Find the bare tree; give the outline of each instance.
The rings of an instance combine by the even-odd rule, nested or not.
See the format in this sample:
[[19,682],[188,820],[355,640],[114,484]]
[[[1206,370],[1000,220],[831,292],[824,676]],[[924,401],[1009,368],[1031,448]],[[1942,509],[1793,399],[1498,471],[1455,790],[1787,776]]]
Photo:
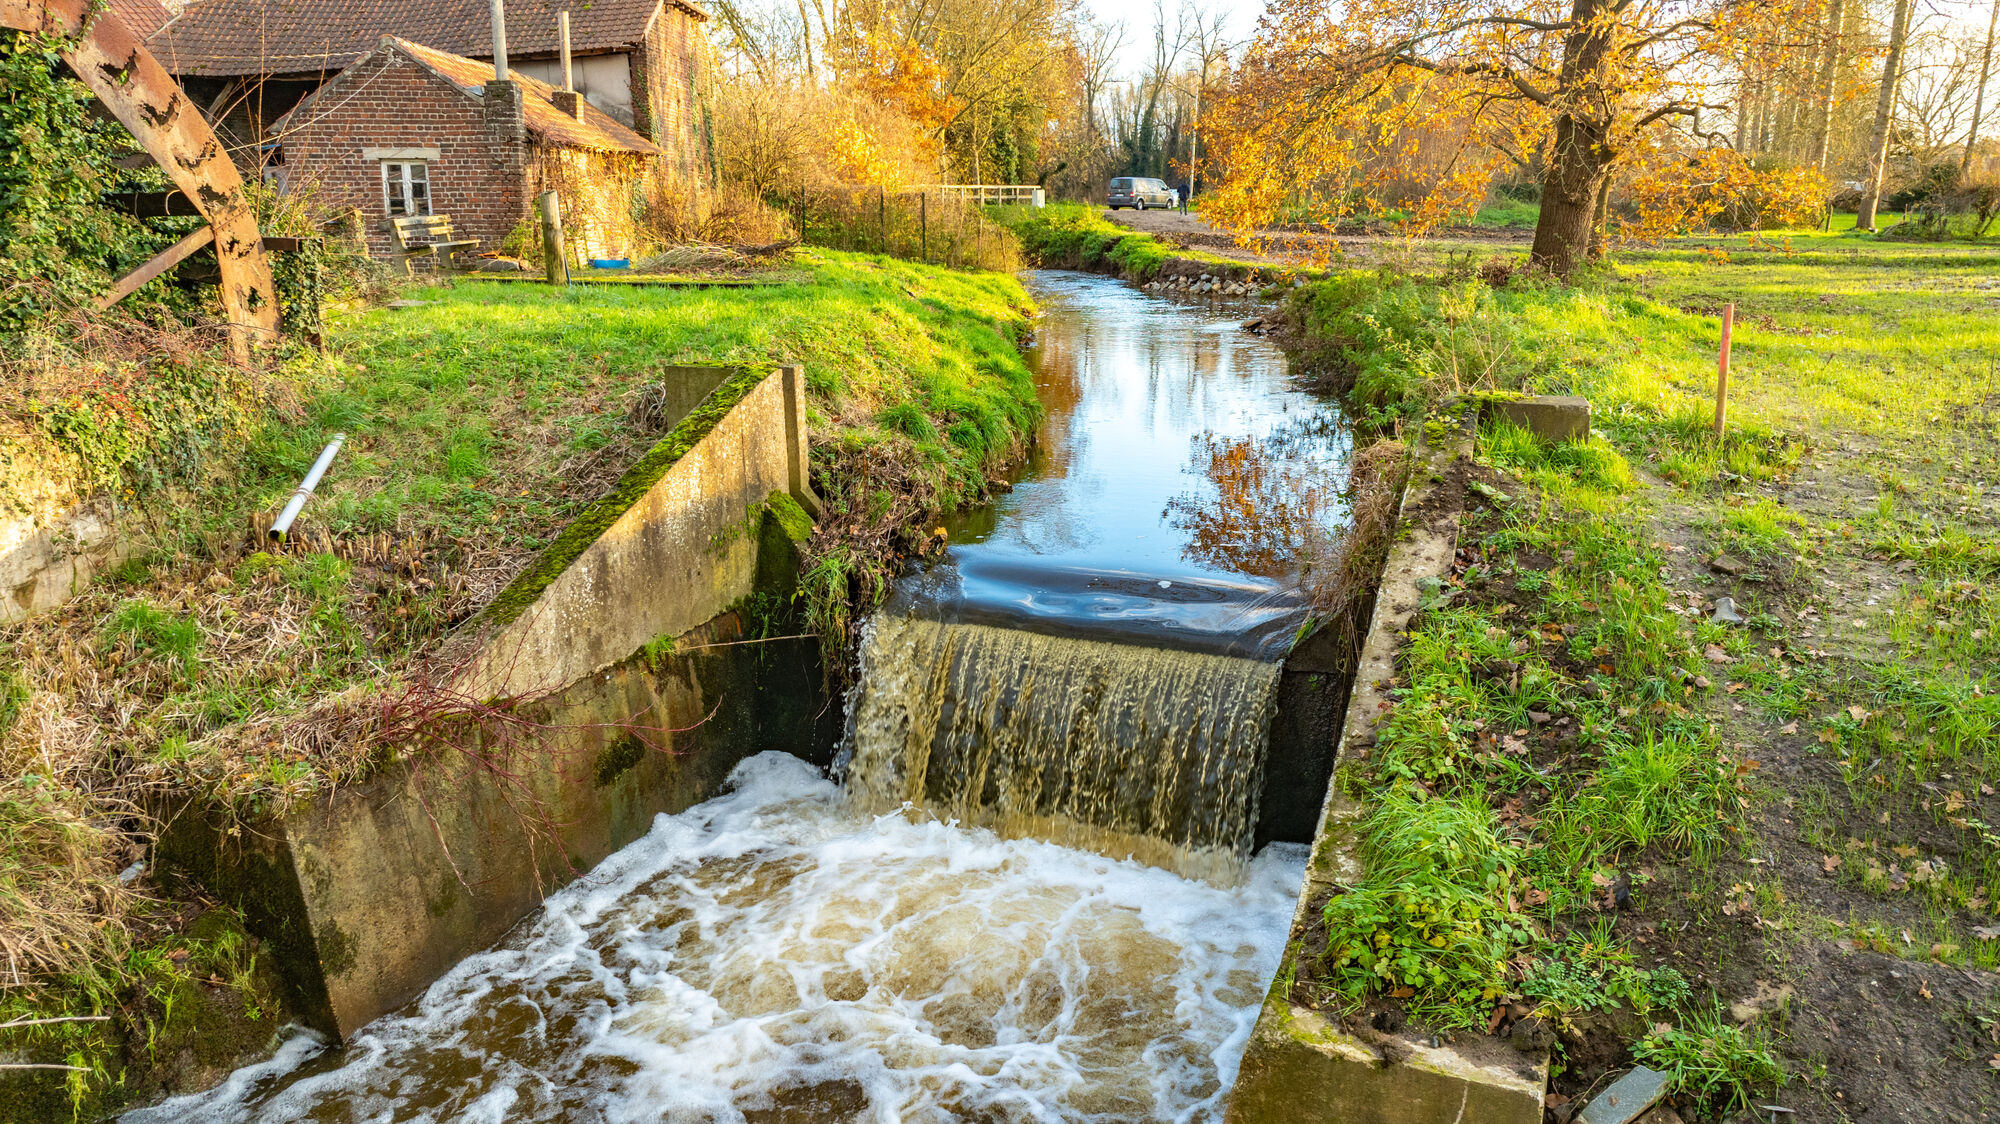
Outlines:
[[1960,165],[1961,180],[1969,175],[1972,160],[1984,107],[1984,94],[1991,74],[1996,28],[2000,26],[2000,0],[1994,0],[1984,45],[1972,113]]
[[1845,0],[1831,0],[1822,53],[1821,64],[1813,93],[1817,118],[1811,152],[1811,163],[1821,171],[1825,170],[1830,142],[1838,69],[1841,56],[1843,21],[1845,14]]
[[1211,80],[1214,68],[1227,60],[1229,48],[1223,37],[1227,16],[1227,11],[1217,11],[1206,18],[1192,0],[1184,0],[1181,21],[1196,57],[1196,66],[1192,78],[1193,110],[1191,124],[1188,195],[1190,200],[1198,188],[1200,169],[1200,126],[1202,96]]
[[1889,38],[1879,87],[1874,126],[1868,151],[1868,166],[1855,229],[1874,231],[1884,181],[1897,87],[1899,83],[1911,17],[1912,0],[1896,0]]

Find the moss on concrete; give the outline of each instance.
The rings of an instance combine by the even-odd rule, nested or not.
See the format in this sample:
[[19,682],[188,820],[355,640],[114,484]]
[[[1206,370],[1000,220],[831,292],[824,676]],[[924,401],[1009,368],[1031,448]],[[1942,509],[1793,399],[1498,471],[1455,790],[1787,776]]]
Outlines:
[[610,491],[587,507],[540,556],[493,600],[481,618],[487,623],[500,626],[516,620],[533,604],[549,584],[641,498],[773,370],[768,368],[717,368],[736,371],[726,377],[652,449],[631,466]]
[[645,746],[635,735],[627,733],[610,742],[598,755],[595,762],[595,780],[598,787],[607,786],[639,763],[645,755]]

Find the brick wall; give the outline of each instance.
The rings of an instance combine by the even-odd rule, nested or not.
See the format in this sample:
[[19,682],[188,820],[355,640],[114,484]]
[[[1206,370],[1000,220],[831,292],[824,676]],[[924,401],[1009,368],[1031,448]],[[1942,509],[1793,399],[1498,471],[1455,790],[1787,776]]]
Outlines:
[[709,181],[709,114],[707,103],[713,67],[705,24],[669,3],[649,28],[643,48],[631,56],[635,129],[667,151],[663,169],[669,178],[697,185]]
[[495,250],[528,214],[530,200],[524,180],[525,154],[506,142],[497,142],[488,125],[483,99],[470,97],[398,51],[382,51],[361,60],[333,80],[289,122],[283,139],[286,177],[291,190],[312,190],[325,205],[360,208],[371,254],[386,255],[394,251],[381,185],[380,160],[363,157],[364,148],[436,148],[440,155],[429,163],[432,212],[452,217],[457,236],[480,239],[480,250]]

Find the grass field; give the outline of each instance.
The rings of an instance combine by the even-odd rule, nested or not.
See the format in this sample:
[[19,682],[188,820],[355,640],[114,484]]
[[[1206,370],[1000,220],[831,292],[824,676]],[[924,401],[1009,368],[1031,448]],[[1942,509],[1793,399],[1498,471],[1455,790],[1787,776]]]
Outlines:
[[[2000,1040],[2000,864],[2000,616],[1991,592],[2000,497],[2000,246],[1908,243],[1838,232],[1701,238],[1623,254],[1571,288],[1497,270],[1420,277],[1386,271],[1338,276],[1292,298],[1308,364],[1351,390],[1382,425],[1413,425],[1433,399],[1483,391],[1573,393],[1590,398],[1599,435],[1590,445],[1549,449],[1506,429],[1482,433],[1479,460],[1495,500],[1476,500],[1446,605],[1424,615],[1403,655],[1403,692],[1368,775],[1376,809],[1364,844],[1383,860],[1328,912],[1327,1001],[1393,1005],[1440,1026],[1498,1026],[1532,1013],[1557,1028],[1560,1095],[1581,1097],[1607,1068],[1639,1059],[1673,1074],[1684,1115],[1722,1118],[1752,1100],[1795,1108],[1797,1120],[1981,1119],[2000,1099],[1988,1063]],[[1710,434],[1722,306],[1736,305],[1729,438]],[[1743,624],[1712,620],[1726,595]]]

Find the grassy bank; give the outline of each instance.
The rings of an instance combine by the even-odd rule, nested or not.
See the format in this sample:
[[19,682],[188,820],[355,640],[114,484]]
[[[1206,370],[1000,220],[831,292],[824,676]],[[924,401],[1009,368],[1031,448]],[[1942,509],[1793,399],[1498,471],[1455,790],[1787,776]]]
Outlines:
[[1016,206],[986,208],[989,213],[1011,230],[1028,258],[1042,267],[1074,269],[1113,274],[1138,282],[1151,281],[1165,271],[1186,272],[1192,269],[1243,280],[1272,280],[1297,272],[1286,266],[1263,267],[1172,244],[1154,235],[1135,231],[1107,220],[1101,208],[1085,204],[1059,203],[1039,208]]
[[[1351,389],[1385,427],[1414,427],[1438,401],[1497,390],[1580,394],[1592,400],[1598,434],[1589,444],[1546,448],[1509,429],[1482,432],[1472,506],[1451,580],[1413,626],[1398,663],[1398,700],[1376,750],[1354,773],[1372,809],[1362,841],[1370,872],[1326,907],[1326,944],[1304,952],[1298,995],[1319,1004],[1487,1033],[1538,1020],[1555,1033],[1558,1095],[1580,1098],[1611,1069],[1638,1061],[1671,1073],[1684,1115],[1719,1118],[1757,1097],[1813,1120],[1980,1118],[1996,1101],[1989,1065],[2000,997],[1985,969],[2000,963],[2000,857],[1991,828],[2000,742],[2000,623],[1987,593],[2000,497],[2000,391],[1990,365],[2000,346],[1990,250],[1813,235],[1705,238],[1624,256],[1572,288],[1522,280],[1504,263],[1450,277],[1360,273],[1306,288],[1288,306],[1296,344],[1321,379]],[[1710,436],[1719,309],[1737,304],[1730,436]],[[1726,595],[1741,623],[1715,619]]]
[[[313,723],[411,677],[446,634],[476,613],[663,433],[649,405],[656,371],[679,362],[804,363],[810,390],[814,481],[830,510],[807,550],[816,564],[811,612],[818,624],[839,629],[850,606],[867,603],[899,553],[917,549],[937,512],[985,494],[989,478],[1020,452],[1036,414],[1033,385],[1016,346],[1030,305],[1009,276],[965,273],[858,255],[805,251],[783,285],[733,289],[576,289],[471,282],[411,289],[413,304],[332,314],[325,370],[264,401],[244,443],[210,445],[171,485],[132,487],[130,530],[145,547],[111,579],[94,584],[63,609],[0,632],[0,901],[7,902],[12,1012],[115,1017],[114,1021],[16,1029],[5,1045],[80,1059],[75,1092],[80,1112],[117,1100],[143,1021],[133,1022],[134,957],[180,931],[172,887],[117,879],[148,842],[142,801],[165,791],[199,791],[250,812],[300,798],[369,771],[382,747]],[[334,431],[349,439],[283,555],[262,552],[259,531]]]

